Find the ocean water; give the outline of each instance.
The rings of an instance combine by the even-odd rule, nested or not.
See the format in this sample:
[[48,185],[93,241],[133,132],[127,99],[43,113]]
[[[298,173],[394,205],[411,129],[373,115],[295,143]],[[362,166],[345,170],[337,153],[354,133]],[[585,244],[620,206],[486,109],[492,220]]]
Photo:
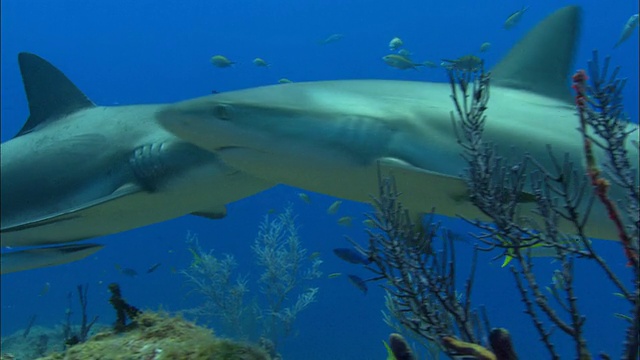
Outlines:
[[[482,55],[491,67],[530,29],[552,11],[574,2],[558,1],[528,4],[510,1],[462,1],[432,2],[415,0],[396,2],[370,0],[278,1],[274,0],[202,1],[156,1],[6,0],[1,2],[1,97],[2,141],[8,141],[21,127],[29,114],[17,62],[17,53],[26,51],[38,54],[59,68],[98,105],[113,105],[172,102],[223,91],[273,84],[283,77],[296,81],[367,78],[434,81],[447,81],[443,69],[399,70],[386,65],[380,58],[388,53],[388,40],[398,35],[416,59],[435,61],[475,53],[483,42],[491,42],[491,49]],[[260,275],[250,248],[264,214],[292,205],[300,227],[300,236],[309,253],[321,253],[323,277],[312,285],[320,288],[317,301],[301,313],[295,323],[295,335],[282,342],[280,351],[286,359],[385,359],[387,354],[382,343],[392,331],[382,320],[384,292],[372,283],[366,296],[349,283],[346,274],[354,273],[366,279],[370,274],[333,256],[331,249],[348,246],[345,235],[364,242],[363,213],[370,211],[367,205],[345,201],[334,216],[325,211],[337,199],[308,192],[312,203],[301,202],[298,189],[282,185],[229,205],[226,219],[214,221],[188,216],[97,239],[107,247],[88,259],[61,266],[5,275],[1,278],[1,331],[3,337],[25,327],[32,315],[37,313],[37,324],[53,326],[63,321],[69,292],[73,292],[74,320],[79,321],[75,286],[89,283],[89,314],[108,324],[115,320],[106,285],[118,281],[127,300],[140,308],[179,311],[200,303],[177,271],[188,267],[192,259],[185,242],[187,232],[197,233],[204,248],[235,255],[241,271],[255,281]],[[638,31],[619,47],[613,48],[624,23],[639,10],[636,1],[579,1],[583,9],[583,24],[575,68],[584,68],[593,48],[609,56],[629,80],[624,92],[626,110],[634,123],[638,118]],[[523,306],[510,273],[488,254],[480,254],[474,296],[477,304],[485,304],[493,326],[509,328],[522,359],[538,359],[548,357],[529,319],[522,312]],[[619,355],[625,322],[612,315],[629,310],[603,275],[590,264],[577,265],[577,285],[580,309],[587,317],[585,332],[592,351]],[[596,246],[619,274],[629,274],[619,244],[599,241]],[[519,24],[509,31],[501,27],[506,18],[524,5],[531,5]],[[237,63],[232,68],[213,68],[208,58],[221,53]],[[459,243],[460,273],[465,273],[470,260],[469,243]],[[442,218],[443,223],[463,235],[472,230],[460,220]],[[555,343],[565,356],[572,354],[571,344],[556,331]],[[555,267],[548,259],[537,259],[536,266],[542,275]],[[345,34],[340,41],[322,46],[316,42],[334,33]],[[348,228],[336,224],[340,216],[354,216],[354,225]],[[128,277],[117,270],[115,264],[138,271],[137,277]],[[258,68],[250,62],[258,56],[272,64],[269,68]],[[145,274],[147,268],[158,261],[163,264],[152,274]],[[337,271],[346,275],[330,279],[326,275]],[[254,282],[250,294],[260,294]]]

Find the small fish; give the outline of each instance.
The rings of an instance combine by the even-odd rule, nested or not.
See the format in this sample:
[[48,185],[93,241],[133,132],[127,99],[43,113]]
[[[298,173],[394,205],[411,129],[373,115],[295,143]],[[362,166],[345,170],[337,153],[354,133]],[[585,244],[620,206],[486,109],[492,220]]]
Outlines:
[[278,80],[279,85],[280,84],[284,84],[290,83],[294,82],[286,78],[282,78]]
[[386,341],[383,340],[383,345],[384,343],[385,348],[387,351],[387,359],[385,360],[396,360],[396,357],[391,348]]
[[350,275],[347,276],[349,280],[352,284],[366,295],[368,290],[368,287],[365,281],[361,278],[355,275]]
[[298,193],[298,197],[303,201],[308,204],[312,203],[311,202],[311,200],[309,196],[305,193]]
[[344,38],[344,35],[339,33],[335,33],[330,35],[324,39],[323,39],[317,42],[319,43],[317,44],[324,45],[332,43],[339,41]]
[[337,223],[342,226],[347,226],[347,227],[352,225],[352,217],[348,216],[345,216],[338,219]]
[[331,215],[336,214],[339,209],[341,204],[342,204],[342,201],[337,200],[329,206],[327,210],[327,214]]
[[253,60],[253,64],[259,67],[268,67],[271,65],[264,60],[265,59],[260,58],[256,58]]
[[557,290],[561,290],[565,289],[566,285],[566,280],[562,271],[558,270],[554,270],[552,277],[552,283],[553,287]]
[[139,274],[133,269],[129,268],[125,268],[123,269],[122,269],[121,273],[127,276],[131,277],[135,277]]
[[628,315],[618,313],[614,313],[613,315],[614,317],[628,321],[629,323],[633,323],[633,318]]
[[224,68],[232,66],[235,63],[231,61],[226,57],[222,55],[216,55],[211,57],[210,62],[215,66],[219,68]]
[[522,17],[525,12],[529,7],[524,5],[521,9],[515,12],[509,16],[506,20],[504,24],[504,28],[508,30],[512,28],[519,23]]
[[38,296],[41,297],[45,295],[49,292],[51,286],[49,282],[46,282],[40,292]]
[[371,260],[359,251],[351,248],[336,248],[332,250],[336,256],[345,261],[354,264],[362,264],[366,265],[371,263]]
[[150,273],[154,272],[157,268],[161,266],[161,263],[159,262],[157,263],[156,263],[152,265],[148,268],[146,272],[149,273]]
[[127,276],[134,277],[135,277],[139,274],[134,269],[128,268],[122,268],[119,264],[115,264],[114,266],[116,270],[123,274]]
[[616,292],[612,294],[615,296],[623,299],[626,299],[626,296],[625,295],[621,293]]
[[395,68],[403,70],[410,69],[418,70],[417,66],[425,66],[424,64],[414,63],[409,59],[401,55],[395,54],[390,54],[383,57],[382,60],[388,65]]
[[619,39],[614,46],[614,48],[618,47],[621,43],[627,40],[633,33],[635,28],[638,27],[639,21],[639,14],[633,14],[628,20],[624,26],[620,35]]
[[313,260],[320,257],[321,253],[316,251],[317,252],[313,252],[309,257],[310,260]]
[[389,47],[391,51],[393,51],[397,50],[403,46],[403,41],[398,37],[394,37],[389,43]]
[[421,63],[426,67],[433,68],[437,68],[438,66],[439,65],[434,62],[428,60]]
[[482,59],[476,56],[472,55],[466,55],[454,60],[442,59],[443,63],[441,65],[446,68],[455,70],[468,71],[474,71],[479,70],[483,63]]
[[339,273],[332,273],[328,275],[328,278],[332,279],[335,278],[339,277],[343,274],[341,273],[337,272]]
[[489,50],[491,46],[491,43],[487,42],[485,42],[481,44],[480,48],[480,52],[485,52]]
[[365,219],[367,220],[363,220],[362,223],[363,225],[369,228],[375,228],[377,227],[375,221],[371,219]]
[[[558,255],[557,249],[552,246],[547,246],[543,243],[538,243],[527,248],[521,249],[521,253],[526,256],[529,256],[533,258],[546,257],[556,258]],[[580,249],[584,248],[584,246],[581,239],[574,237],[566,239],[566,244],[572,244],[576,249]],[[505,267],[513,258],[509,252],[506,253],[505,259],[501,267]],[[498,236],[496,237],[503,242],[505,242]],[[559,277],[557,280],[561,280]]]
[[398,54],[406,58],[406,59],[410,59],[412,54],[409,50],[405,49],[400,49],[399,51],[398,49]]

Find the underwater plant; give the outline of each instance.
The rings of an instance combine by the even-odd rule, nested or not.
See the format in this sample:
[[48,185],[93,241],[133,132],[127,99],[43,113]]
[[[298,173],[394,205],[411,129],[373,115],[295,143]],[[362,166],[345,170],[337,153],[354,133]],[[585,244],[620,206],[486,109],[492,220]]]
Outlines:
[[97,315],[90,321],[88,321],[87,312],[89,284],[85,285],[77,285],[77,289],[78,297],[81,308],[81,322],[79,330],[76,334],[73,331],[73,327],[71,323],[71,314],[72,316],[71,303],[72,293],[68,292],[68,298],[69,306],[65,312],[65,322],[63,325],[63,331],[66,346],[72,346],[84,342],[88,339],[89,332],[98,319]]
[[[250,292],[248,277],[239,275],[233,278],[237,265],[233,256],[225,253],[222,258],[216,257],[212,251],[205,252],[199,245],[196,237],[191,234],[188,240],[193,258],[191,266],[181,272],[195,292],[204,296],[204,305],[186,312],[193,314],[221,320],[225,330],[235,337],[268,343],[270,348],[276,349],[280,341],[292,333],[294,322],[298,314],[316,300],[318,288],[307,286],[308,281],[320,278],[322,274],[319,268],[322,263],[320,258],[307,256],[307,250],[302,246],[298,233],[298,228],[292,208],[288,206],[282,213],[278,214],[272,220],[267,213],[259,226],[258,234],[251,248],[256,256],[256,263],[263,270],[258,282],[262,297],[254,297],[253,301],[246,301],[245,296]],[[254,328],[259,328],[259,334],[254,334]]]
[[[484,232],[475,237],[491,249],[500,248],[518,261],[511,269],[521,298],[542,342],[552,358],[560,358],[551,339],[553,330],[558,329],[575,344],[576,357],[583,359],[592,358],[584,333],[585,316],[580,312],[574,286],[576,275],[574,268],[577,261],[592,261],[599,267],[631,307],[622,358],[634,359],[638,356],[640,313],[640,269],[638,261],[638,238],[640,231],[637,169],[633,168],[625,145],[629,140],[628,119],[624,113],[621,93],[626,81],[618,78],[619,67],[608,77],[610,59],[606,58],[601,70],[598,59],[598,53],[594,52],[588,67],[592,85],[587,85],[586,71],[580,69],[573,78],[580,131],[576,136],[582,136],[587,167],[585,175],[580,172],[567,154],[560,162],[551,149],[548,150],[553,167],[545,167],[542,160],[528,156],[511,164],[489,143],[482,141],[484,123],[488,121],[484,115],[489,99],[490,75],[482,70],[472,73],[448,71],[457,113],[456,126],[468,165],[466,176],[472,203],[492,220],[493,224],[469,221]],[[598,253],[585,233],[584,228],[595,200],[601,202],[606,206],[608,216],[616,228],[633,277],[632,287],[627,286]],[[554,274],[554,283],[550,300],[536,278],[530,253],[532,246],[542,246],[554,250],[558,268]],[[536,206],[534,213],[543,219],[541,224],[517,214],[519,195],[526,184],[531,184]],[[608,191],[612,181],[623,190],[624,199],[610,199]],[[567,235],[558,230],[560,220],[572,223],[576,233]],[[600,147],[605,159],[596,159],[595,146]],[[596,162],[605,162],[606,173],[598,169]],[[555,302],[563,312],[556,311],[550,302]],[[458,96],[457,87],[462,95],[462,101]]]
[[245,301],[245,296],[249,291],[246,276],[238,275],[234,278],[234,273],[237,267],[237,263],[232,255],[226,254],[221,258],[215,256],[213,250],[207,251],[202,249],[196,235],[188,233],[187,238],[189,249],[193,257],[191,264],[187,269],[181,271],[192,288],[191,292],[197,293],[203,296],[205,302],[197,308],[188,310],[187,313],[197,316],[219,319],[224,332],[231,336],[242,339],[248,337],[246,324],[252,314],[253,308],[247,305]]
[[[319,268],[323,261],[318,257],[308,258],[306,249],[302,247],[292,208],[289,204],[284,211],[271,220],[267,213],[259,227],[259,232],[252,247],[257,259],[257,264],[263,268],[259,282],[267,304],[266,310],[261,311],[263,319],[263,336],[271,340],[277,346],[279,340],[290,335],[292,331],[293,323],[299,313],[315,301],[319,288],[305,286],[307,282],[321,277],[322,273]],[[286,307],[287,301],[294,293],[298,293],[295,302]],[[310,261],[310,265],[305,268],[306,259]]]
[[[415,223],[403,207],[393,178],[380,178],[379,196],[374,199],[375,213],[370,217],[374,224],[367,246],[350,242],[372,262],[365,267],[386,281],[381,286],[387,290],[387,307],[393,319],[387,317],[387,323],[396,324],[429,346],[435,345],[449,357],[469,356],[479,359],[518,359],[509,332],[504,329],[491,329],[488,317],[482,309],[474,308],[471,298],[478,252],[497,249],[514,260],[510,267],[525,310],[539,336],[539,341],[553,360],[561,357],[554,343],[560,338],[572,343],[576,359],[590,359],[594,357],[585,336],[586,315],[581,313],[574,280],[580,275],[574,270],[578,261],[595,263],[630,307],[628,314],[616,314],[627,326],[621,353],[622,359],[637,359],[640,333],[640,266],[638,259],[640,224],[639,217],[638,174],[625,147],[631,133],[627,127],[628,120],[623,110],[621,92],[626,82],[618,78],[618,67],[608,76],[609,57],[600,68],[596,51],[587,72],[581,70],[572,78],[580,130],[574,135],[583,137],[586,174],[581,173],[567,155],[560,161],[549,148],[551,168],[529,155],[510,163],[493,144],[482,139],[490,93],[490,73],[486,73],[483,66],[472,70],[448,69],[455,111],[450,115],[468,167],[464,175],[470,190],[469,198],[492,222],[466,219],[482,232],[473,234],[479,243],[475,245],[470,274],[462,287],[456,285],[457,262],[452,237],[429,217],[425,226]],[[602,202],[617,231],[632,280],[629,287],[596,250],[583,230],[595,201]],[[534,270],[531,251],[537,247],[544,247],[552,252],[557,268],[554,272],[552,286],[545,289]],[[535,206],[531,218],[518,211],[524,195]],[[623,189],[624,199],[612,199],[608,190],[612,183]],[[573,224],[575,234],[562,233],[557,226],[560,220]],[[596,154],[605,154],[604,159],[596,159],[595,147],[602,149]],[[604,171],[598,168],[599,161],[604,163]],[[609,355],[600,352],[601,358],[608,359]],[[640,150],[636,141],[633,148]]]

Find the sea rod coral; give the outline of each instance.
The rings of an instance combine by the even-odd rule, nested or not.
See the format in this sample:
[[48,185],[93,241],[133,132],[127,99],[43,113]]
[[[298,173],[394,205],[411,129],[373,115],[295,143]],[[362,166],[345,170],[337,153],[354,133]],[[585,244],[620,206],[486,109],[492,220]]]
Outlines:
[[[515,261],[510,267],[525,310],[539,336],[539,342],[553,360],[561,357],[555,342],[572,343],[575,358],[590,359],[594,356],[585,336],[586,315],[580,311],[580,302],[576,294],[576,264],[589,261],[598,267],[629,306],[628,314],[616,314],[627,327],[620,352],[623,359],[636,359],[638,355],[640,316],[640,268],[638,262],[638,235],[640,231],[638,216],[638,174],[624,145],[632,139],[622,105],[621,93],[625,82],[618,78],[619,68],[609,75],[609,57],[600,65],[595,51],[587,72],[579,70],[573,78],[579,130],[573,136],[583,137],[587,174],[581,173],[568,154],[561,158],[549,148],[549,161],[528,156],[510,161],[491,143],[483,139],[484,124],[492,120],[483,114],[489,105],[491,74],[485,72],[483,66],[473,70],[448,69],[453,101],[452,121],[468,167],[465,171],[471,202],[491,219],[491,223],[465,219],[479,229],[470,273],[462,288],[456,285],[457,261],[451,236],[429,217],[426,226],[419,226],[402,206],[400,194],[392,178],[380,178],[380,195],[374,200],[375,214],[371,217],[375,224],[366,246],[351,242],[373,262],[366,267],[386,281],[383,286],[388,292],[387,307],[402,327],[426,343],[435,344],[449,357],[470,356],[481,359],[516,359],[517,355],[506,329],[490,329],[488,316],[481,310],[473,307],[471,298],[478,251],[501,251],[499,256],[510,255]],[[628,262],[632,280],[629,286],[601,256],[583,230],[592,206],[597,200],[603,203],[620,236],[621,256]],[[546,290],[534,268],[531,251],[539,246],[550,250],[555,260],[554,285]],[[518,210],[524,194],[535,206],[535,218]],[[575,233],[569,234],[558,231],[559,218],[574,224]],[[624,198],[613,198],[608,190],[612,183],[623,189]],[[601,358],[609,358],[608,354],[600,353]]]

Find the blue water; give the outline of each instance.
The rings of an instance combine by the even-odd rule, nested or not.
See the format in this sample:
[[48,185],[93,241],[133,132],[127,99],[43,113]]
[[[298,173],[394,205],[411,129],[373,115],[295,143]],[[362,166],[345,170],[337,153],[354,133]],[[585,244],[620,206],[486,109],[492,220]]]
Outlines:
[[[524,33],[558,7],[573,4],[566,1],[533,3],[519,25],[508,32],[501,27],[506,17],[524,4],[510,1],[408,1],[396,2],[368,0],[278,1],[185,1],[143,0],[82,1],[2,0],[1,64],[2,142],[11,139],[29,115],[17,63],[17,54],[25,50],[39,55],[56,65],[98,105],[172,102],[210,93],[276,83],[282,76],[294,81],[363,78],[446,81],[443,70],[402,71],[388,67],[379,59],[388,53],[388,41],[399,35],[416,58],[437,61],[476,52],[480,44],[488,40],[493,46],[484,56],[489,65],[495,64]],[[311,193],[311,205],[298,199],[298,189],[281,186],[229,205],[226,219],[214,221],[189,216],[98,239],[109,246],[89,259],[62,266],[2,276],[2,336],[23,328],[32,314],[38,314],[38,325],[60,324],[67,306],[67,295],[78,284],[89,283],[89,313],[99,315],[102,322],[109,323],[116,319],[108,301],[107,283],[120,282],[126,299],[140,308],[179,310],[199,304],[197,296],[186,297],[188,289],[182,276],[170,270],[187,268],[191,258],[184,241],[187,231],[199,234],[201,246],[237,256],[241,271],[256,279],[258,274],[250,248],[263,215],[271,209],[281,210],[290,202],[299,216],[300,235],[308,251],[322,253],[324,274],[339,272],[370,276],[363,270],[340,261],[331,252],[331,248],[348,246],[344,234],[363,241],[367,239],[360,224],[368,206],[345,201],[336,216],[327,215],[325,209],[336,199]],[[325,277],[314,284],[320,288],[318,301],[301,313],[296,322],[297,336],[282,343],[281,351],[286,359],[382,359],[387,356],[381,341],[392,331],[382,322],[383,291],[372,285],[366,297],[350,284],[345,276],[331,279]],[[624,93],[626,110],[635,123],[638,118],[638,32],[618,48],[612,48],[626,20],[639,9],[635,1],[604,2],[592,0],[580,2],[584,9],[583,28],[575,68],[585,67],[593,48],[610,55],[629,79]],[[547,358],[529,319],[522,314],[523,307],[509,271],[490,260],[494,254],[480,254],[475,293],[477,303],[486,305],[494,326],[509,328],[522,359]],[[615,356],[620,352],[624,322],[611,314],[628,312],[600,271],[582,262],[578,267],[578,293],[581,311],[587,316],[586,334],[593,352],[604,350]],[[617,243],[597,243],[611,267],[626,275],[625,260]],[[209,64],[210,56],[221,53],[237,63],[234,68],[218,69]],[[320,47],[316,42],[334,32],[346,35],[341,41]],[[444,219],[445,224],[463,234],[470,230],[462,221]],[[136,269],[141,274],[133,279],[116,271],[115,264]],[[573,354],[567,340],[559,335],[554,341],[564,355]],[[535,262],[541,274],[549,273],[555,267],[545,258]],[[355,216],[354,226],[346,229],[335,222],[344,215]],[[464,260],[470,258],[467,246],[458,246],[462,273],[467,267]],[[270,68],[259,68],[250,63],[257,56],[273,64]],[[146,268],[157,262],[163,263],[155,273],[145,274]],[[51,286],[47,294],[38,296],[46,282]]]

